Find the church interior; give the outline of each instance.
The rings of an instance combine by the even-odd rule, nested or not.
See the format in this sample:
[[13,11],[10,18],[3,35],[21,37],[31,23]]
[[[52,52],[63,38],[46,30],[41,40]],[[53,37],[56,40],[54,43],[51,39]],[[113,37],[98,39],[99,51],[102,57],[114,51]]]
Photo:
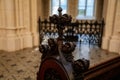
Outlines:
[[[120,64],[120,8],[120,0],[0,0],[0,80],[120,80],[120,68],[119,70]],[[57,72],[53,71],[54,68]],[[85,70],[82,69],[85,68]]]

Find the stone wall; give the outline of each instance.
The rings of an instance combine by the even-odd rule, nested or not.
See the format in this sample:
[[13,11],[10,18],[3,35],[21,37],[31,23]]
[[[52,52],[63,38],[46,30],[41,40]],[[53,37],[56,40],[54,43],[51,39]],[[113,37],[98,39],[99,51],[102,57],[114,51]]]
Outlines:
[[[14,51],[26,48],[31,48],[39,45],[38,38],[37,25],[38,27],[37,21],[39,17],[39,16],[43,19],[48,18],[50,14],[50,0],[0,0],[0,50],[10,51]],[[103,17],[104,17],[105,22],[105,26],[103,39],[102,44],[102,48],[109,51],[114,52],[120,53],[120,8],[120,0],[96,0],[97,5],[96,8],[96,14],[97,18],[95,19],[99,19]],[[76,19],[77,13],[77,6],[78,0],[68,0],[68,14],[69,14],[74,18],[72,19]]]
[[30,48],[34,46],[37,46],[38,45],[38,41],[37,24],[37,0],[0,0],[0,15],[1,13],[0,18],[0,50],[10,51],[14,51],[26,48]]
[[113,27],[112,31],[113,29],[111,38],[110,42],[109,51],[115,52],[119,52],[120,46],[120,35],[119,37],[120,30],[119,32],[120,28],[120,8],[119,10],[120,6],[120,0],[117,0],[116,3],[115,8],[116,6],[115,11],[114,18]]
[[103,6],[105,6],[104,9],[106,10],[106,14],[104,15],[105,17],[105,24],[106,22],[105,26],[104,35],[103,39],[102,48],[107,50],[113,52],[119,53],[120,51],[120,37],[119,33],[120,23],[120,9],[119,11],[120,4],[120,0],[108,0],[107,3],[108,4]]
[[[78,8],[78,0],[68,0],[67,3],[68,3],[67,6],[67,14],[71,15],[73,18],[74,19],[76,19],[78,12],[77,8],[78,10],[77,6]],[[50,11],[51,7],[51,4],[50,6],[51,0],[37,0],[42,2],[42,9],[43,8],[41,13],[44,15],[42,15],[43,19],[48,18],[50,15],[51,9]],[[95,5],[96,3],[95,8],[95,13],[96,11],[95,15],[96,19],[100,20],[100,19],[104,17],[102,17],[103,9],[103,0],[95,0]],[[41,4],[38,4],[39,6],[39,8]]]

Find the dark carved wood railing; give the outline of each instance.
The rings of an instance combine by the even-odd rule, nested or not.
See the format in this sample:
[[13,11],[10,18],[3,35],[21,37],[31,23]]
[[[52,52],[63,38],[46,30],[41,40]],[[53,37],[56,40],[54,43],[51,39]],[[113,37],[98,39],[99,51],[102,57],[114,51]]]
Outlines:
[[[65,39],[65,41],[76,41],[78,42],[79,40],[80,44],[85,43],[96,45],[99,45],[97,46],[101,47],[102,39],[103,31],[105,23],[104,24],[104,19],[103,19],[99,21],[95,20],[79,20],[79,21],[77,20],[74,22],[67,23],[63,28],[63,35]],[[51,21],[46,19],[43,21],[41,21],[39,17],[39,28],[40,32],[44,32],[42,34],[46,35],[46,36],[54,38],[58,35],[57,32],[58,34],[57,24],[55,24],[51,22],[49,22]],[[58,22],[57,19],[56,22]]]
[[[64,42],[65,37],[63,36],[64,32],[65,26],[71,25],[71,23],[72,17],[66,14],[63,14],[62,16],[62,9],[60,6],[58,10],[59,14],[60,15],[54,15],[50,17],[50,21],[49,23],[46,19],[44,22],[42,22],[39,20],[40,27],[39,25],[39,33],[44,32],[46,34],[52,34],[52,33],[56,34],[56,30],[58,34],[58,35],[57,39],[49,38],[47,42],[47,45],[44,45],[40,44],[39,49],[42,55],[41,60],[41,64],[39,70],[37,74],[37,80],[82,80],[84,79],[84,75],[83,72],[84,72],[88,69],[89,65],[89,61],[85,59],[82,59],[74,60],[72,53],[75,49],[76,45],[72,42]],[[56,29],[55,33],[49,30],[55,30]],[[44,27],[41,27],[41,23],[43,25],[44,23]]]
[[[70,22],[72,21],[72,17],[66,14],[63,14],[62,16],[62,9],[60,8],[57,10],[59,11],[59,15],[55,15],[51,16],[49,20],[47,20],[41,21],[39,18],[39,24],[40,42],[39,51],[40,51],[42,55],[41,58],[41,62],[39,70],[37,74],[37,80],[120,80],[119,76],[120,74],[120,56],[116,54],[108,53],[109,52],[101,54],[99,52],[95,50],[95,54],[97,52],[97,56],[96,54],[95,58],[91,57],[90,60],[91,61],[97,64],[92,64],[92,68],[90,65],[90,64],[89,60],[84,59],[80,59],[74,60],[73,55],[71,54],[75,54],[72,52],[75,50],[76,46],[72,41],[79,41],[80,43],[81,44],[85,42],[87,42],[90,44],[96,44],[99,46],[101,46],[103,30],[104,26],[104,20],[98,21],[82,21]],[[40,44],[42,43],[42,39],[44,36],[48,36],[49,38],[46,45],[44,44]],[[109,57],[106,60],[105,58]],[[94,62],[93,59],[94,59],[96,61]],[[110,57],[111,55],[112,57],[111,59]],[[104,59],[107,61],[103,61]],[[96,63],[97,60],[98,63]]]

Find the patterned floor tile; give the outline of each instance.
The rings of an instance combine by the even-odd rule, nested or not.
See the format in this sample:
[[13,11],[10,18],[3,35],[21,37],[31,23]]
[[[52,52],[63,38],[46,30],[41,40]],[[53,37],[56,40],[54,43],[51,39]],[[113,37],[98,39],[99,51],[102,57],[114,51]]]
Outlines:
[[[10,52],[0,51],[0,80],[36,80],[36,78],[37,74],[36,74],[39,69],[40,64],[41,60],[40,61],[41,55],[39,51],[38,52],[38,47],[37,49],[26,49],[19,51],[14,52]],[[91,67],[99,63],[101,63],[114,57],[118,56],[118,54],[112,53],[110,54],[107,52],[98,48],[92,47],[90,47],[86,45],[81,47],[76,48],[76,49],[73,54],[75,60],[82,58],[85,58],[90,60],[90,67]]]
[[23,50],[14,52],[8,52],[0,51],[0,80],[36,80],[36,74],[39,69],[40,63],[40,58],[41,56],[39,51],[34,49],[27,49]]

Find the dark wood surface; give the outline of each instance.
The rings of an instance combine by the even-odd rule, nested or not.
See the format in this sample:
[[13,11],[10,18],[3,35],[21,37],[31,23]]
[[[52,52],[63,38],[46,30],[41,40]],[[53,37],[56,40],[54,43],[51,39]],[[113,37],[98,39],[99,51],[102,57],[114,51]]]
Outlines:
[[119,76],[120,74],[120,55],[118,53],[114,53],[106,51],[101,49],[96,46],[83,45],[81,46],[77,43],[78,44],[76,48],[76,51],[72,54],[74,54],[74,59],[85,58],[89,60],[90,62],[90,66],[88,70],[83,74],[85,74],[85,78],[83,79],[88,80],[120,80]]
[[54,57],[50,57],[46,58],[43,62],[42,60],[41,66],[39,71],[41,71],[38,73],[37,80],[69,80],[69,78],[67,72],[59,60],[58,60]]
[[119,78],[120,72],[120,57],[115,57],[115,58],[105,61],[101,63],[90,68],[89,69],[89,70],[85,72],[85,80],[120,80],[120,76]]
[[[75,42],[76,46],[76,47],[72,54],[73,54],[74,58],[74,60],[76,60],[84,58],[90,61],[90,65],[88,70],[85,72],[84,73],[84,79],[87,80],[116,80],[115,78],[119,77],[117,76],[120,75],[120,55],[116,53],[113,53],[103,50],[96,46],[84,44],[82,45],[78,43],[80,42]],[[47,40],[45,40],[45,43],[43,40],[43,44],[46,43]]]
[[106,51],[107,50],[102,50],[101,48],[97,47],[98,46],[83,44],[85,45],[79,45],[78,41],[76,44],[77,44],[75,51],[74,50],[73,55],[75,60],[84,58],[89,60],[90,62],[90,67],[88,68],[92,68],[103,63],[108,62],[108,61],[118,57],[120,57],[120,55],[118,53],[114,53]]
[[[67,70],[70,67],[69,71],[71,71],[74,77],[72,78],[69,77],[69,80],[84,80],[82,79],[89,80],[106,80],[114,78],[114,76],[118,75],[119,74],[120,60],[120,56],[117,54],[104,51],[95,46],[91,46],[90,44],[92,43],[92,44],[97,43],[99,47],[101,46],[104,23],[104,20],[102,20],[99,24],[98,21],[88,23],[88,21],[85,21],[85,23],[79,23],[77,20],[74,24],[70,21],[72,21],[72,17],[70,15],[66,14],[63,14],[62,16],[62,9],[60,6],[58,9],[58,15],[56,14],[52,16],[49,17],[50,21],[50,22],[46,20],[42,22],[39,18],[39,33],[44,32],[45,35],[47,33],[51,35],[52,33],[52,32],[56,34],[55,27],[56,26],[58,33],[58,37],[56,40],[56,42],[54,39],[50,39],[46,40],[48,44],[46,45],[41,45],[41,40],[40,43],[39,50],[42,54],[42,59],[41,57],[42,62],[38,74],[38,80],[40,80],[39,74],[40,75],[42,75],[41,73],[43,73],[43,80],[46,76],[44,75],[48,74],[47,79],[44,80],[64,80],[60,76],[60,75],[64,75],[60,71],[60,70],[64,72],[65,71],[67,75],[64,77],[68,76],[66,77],[70,76]],[[51,71],[55,73],[57,71],[59,75],[52,75],[48,72],[46,72],[51,66],[48,66],[51,64],[60,63],[59,62],[60,61],[62,65],[61,67],[60,66],[59,64],[55,65],[52,65],[54,66]],[[67,31],[67,37],[64,35],[66,31],[62,31],[65,29],[65,26],[71,26],[71,28],[66,28],[68,29]],[[53,63],[51,62],[49,62],[50,61],[49,57],[53,57],[54,55],[55,59],[54,61],[53,59]],[[82,45],[81,42],[86,41],[90,45]],[[69,41],[72,41],[70,40],[79,42],[75,42],[76,46],[76,49],[74,43],[71,44]],[[88,36],[88,38],[84,39],[83,39],[82,35]],[[52,28],[51,24],[55,24],[54,25],[53,31],[50,31]],[[68,67],[63,70],[62,68],[66,66],[63,65],[67,65]],[[41,35],[40,37],[40,41],[44,36],[43,34],[41,39]],[[49,65],[46,65],[47,63],[46,64],[47,60],[49,63]],[[42,25],[44,22],[45,26],[44,27],[42,26]],[[84,24],[85,28],[82,28],[83,25],[81,24]],[[58,71],[56,67],[61,68],[59,69]],[[47,25],[48,23],[49,25],[49,29]],[[61,59],[56,58],[58,56]],[[105,75],[107,74],[106,73],[110,75],[106,76]],[[80,36],[75,36],[73,35],[78,35]],[[81,39],[80,39],[77,37],[81,37]],[[43,69],[41,69],[42,67],[44,65]],[[111,75],[113,73],[116,75]],[[71,34],[72,32],[72,35],[68,35],[69,34]],[[68,42],[64,42],[64,41],[68,41]],[[45,29],[42,29],[42,27],[44,28]],[[57,62],[54,62],[56,60]],[[44,68],[44,67],[46,67],[48,68]],[[90,28],[87,27],[89,26]],[[70,64],[71,66],[68,65]],[[47,30],[48,28],[49,30]],[[55,56],[56,54],[57,56]],[[66,40],[67,39],[69,40]],[[51,77],[48,77],[49,76]],[[112,77],[109,77],[110,76]],[[102,77],[104,78],[101,78]]]

